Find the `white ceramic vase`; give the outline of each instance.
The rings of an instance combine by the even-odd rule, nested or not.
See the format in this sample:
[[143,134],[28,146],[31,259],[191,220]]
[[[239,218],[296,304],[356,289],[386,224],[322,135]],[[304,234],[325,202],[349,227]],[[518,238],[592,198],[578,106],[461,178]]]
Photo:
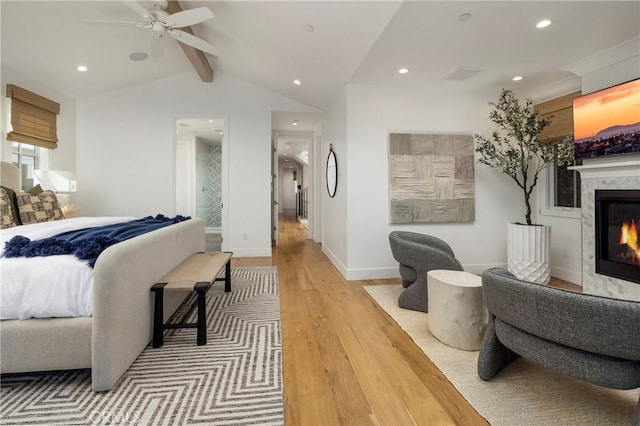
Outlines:
[[508,223],[507,246],[508,270],[518,278],[527,281],[543,284],[548,284],[550,277],[550,250],[551,226],[539,225],[532,226],[519,224]]

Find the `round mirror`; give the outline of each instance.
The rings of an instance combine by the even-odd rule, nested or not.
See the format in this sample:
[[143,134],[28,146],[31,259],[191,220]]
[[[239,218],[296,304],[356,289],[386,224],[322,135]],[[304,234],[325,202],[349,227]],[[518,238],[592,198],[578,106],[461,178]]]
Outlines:
[[326,176],[327,188],[329,196],[333,198],[335,196],[337,185],[338,170],[337,169],[337,161],[335,153],[331,147],[328,155],[326,167]]

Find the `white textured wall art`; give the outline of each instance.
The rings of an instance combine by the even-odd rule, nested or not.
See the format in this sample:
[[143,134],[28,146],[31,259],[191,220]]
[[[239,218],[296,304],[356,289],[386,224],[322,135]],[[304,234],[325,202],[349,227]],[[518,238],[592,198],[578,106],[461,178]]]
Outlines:
[[474,158],[474,143],[472,135],[418,134],[391,133],[389,142],[390,204],[390,223],[473,222],[475,217]]

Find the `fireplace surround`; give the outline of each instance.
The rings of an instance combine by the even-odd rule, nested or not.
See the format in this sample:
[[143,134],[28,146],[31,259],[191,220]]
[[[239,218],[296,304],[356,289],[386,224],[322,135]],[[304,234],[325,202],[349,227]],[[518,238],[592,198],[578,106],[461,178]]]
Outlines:
[[582,184],[581,191],[582,204],[581,213],[582,243],[582,288],[584,293],[635,301],[640,301],[640,284],[625,278],[620,278],[596,272],[596,222],[595,217],[596,211],[595,190],[640,190],[640,155],[625,155],[624,158],[599,159],[580,166],[571,167],[580,172]]
[[596,273],[621,279],[640,284],[640,249],[638,239],[638,231],[640,227],[640,189],[610,189],[608,190],[595,190],[595,269]]

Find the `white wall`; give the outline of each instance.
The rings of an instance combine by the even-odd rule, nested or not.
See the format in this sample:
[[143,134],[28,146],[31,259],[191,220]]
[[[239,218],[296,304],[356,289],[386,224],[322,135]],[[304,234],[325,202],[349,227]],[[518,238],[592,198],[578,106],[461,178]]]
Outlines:
[[174,121],[176,117],[218,115],[227,117],[228,152],[222,154],[228,158],[227,176],[223,176],[223,186],[228,184],[228,198],[223,216],[227,218],[227,249],[233,251],[236,256],[271,256],[270,226],[271,110],[304,111],[318,111],[312,108],[216,70],[213,83],[202,83],[193,72],[170,77],[77,101],[77,160],[78,188],[77,201],[83,213],[93,215],[129,215],[140,216],[159,213],[172,213],[174,209]]
[[57,135],[59,140],[57,149],[48,151],[48,165],[40,165],[40,167],[47,167],[52,170],[75,171],[76,161],[76,101],[70,98],[43,83],[33,80],[14,70],[6,67],[2,67],[0,76],[2,95],[0,118],[0,131],[2,135],[2,146],[0,150],[0,160],[11,162],[11,141],[6,141],[7,127],[7,115],[5,99],[6,84],[14,84],[32,92],[36,93],[60,104],[60,113],[57,117]]
[[368,85],[350,85],[334,104],[325,121],[325,156],[330,142],[334,143],[338,158],[339,177],[336,197],[332,201],[325,195],[323,199],[323,249],[347,279],[398,277],[398,267],[389,247],[388,233],[396,229],[432,234],[449,241],[466,270],[478,273],[488,267],[506,264],[506,223],[524,218],[524,204],[516,186],[508,178],[485,166],[476,165],[476,219],[474,223],[389,225],[388,164],[388,136],[390,132],[459,133],[465,134],[486,133],[492,130],[487,119],[489,112],[487,102],[499,94],[471,94],[443,87],[388,87]]
[[[349,225],[347,221],[347,198],[348,194],[347,181],[347,172],[348,168],[347,157],[349,148],[347,142],[348,137],[347,130],[347,89],[345,87],[332,103],[325,115],[322,145],[319,153],[320,157],[316,163],[321,165],[321,216],[322,220],[321,231],[322,250],[343,276],[347,276],[347,229]],[[330,144],[332,144],[337,159],[338,175],[336,192],[333,198],[328,196],[325,170]]]
[[[489,109],[487,102],[496,98],[500,93],[468,93],[454,84],[440,84],[434,87],[393,87],[374,85],[350,85],[348,91],[347,125],[348,133],[346,168],[349,172],[347,186],[348,197],[347,218],[348,248],[347,279],[360,279],[398,276],[397,262],[392,258],[387,235],[394,230],[405,230],[434,235],[443,239],[451,245],[466,270],[477,273],[491,266],[506,264],[506,223],[524,219],[524,203],[518,188],[511,179],[486,166],[476,164],[475,189],[476,218],[474,223],[450,223],[390,225],[389,220],[388,170],[388,136],[390,132],[468,134],[478,133],[487,135],[493,129],[488,119]],[[339,192],[345,188],[344,181],[339,184]],[[341,166],[344,170],[345,161],[343,156]]]

